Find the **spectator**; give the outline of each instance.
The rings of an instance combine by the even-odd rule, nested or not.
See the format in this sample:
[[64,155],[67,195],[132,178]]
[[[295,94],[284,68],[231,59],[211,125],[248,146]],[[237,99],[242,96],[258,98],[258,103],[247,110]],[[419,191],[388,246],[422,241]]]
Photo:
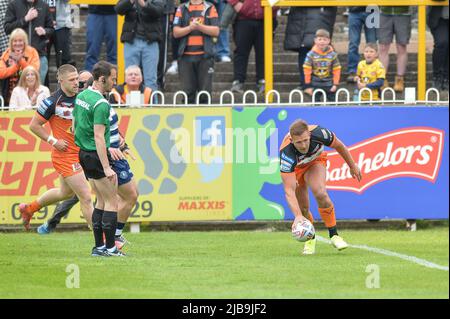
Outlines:
[[[234,79],[230,90],[234,92],[242,93],[244,89],[244,84],[246,79],[249,56],[253,46],[255,53],[256,75],[256,86],[258,94],[265,92],[264,55],[264,9],[262,8],[260,0],[246,0],[242,2],[238,0],[228,0],[238,14],[237,18],[233,26],[234,30],[233,34],[236,47],[234,54],[233,69],[234,67]],[[273,7],[274,15],[274,30],[276,27],[276,15],[277,9]]]
[[[221,29],[220,32],[218,39],[217,45],[216,60],[218,62],[224,62],[226,63],[231,62],[230,54],[229,37],[229,33],[228,29]],[[217,0],[216,7],[216,8],[218,12],[219,19],[221,18],[224,11],[227,5],[227,0]]]
[[47,40],[54,33],[53,22],[48,5],[42,0],[11,0],[6,11],[4,26],[6,34],[9,34],[17,28],[21,28],[28,33],[28,38],[30,45],[38,51],[40,62],[40,78],[45,79],[48,71],[47,48]]
[[118,98],[120,95],[120,103],[130,105],[129,97],[129,93],[133,91],[139,91],[143,97],[142,100],[144,104],[149,105],[152,92],[151,88],[144,86],[143,79],[141,69],[136,65],[132,65],[127,68],[125,72],[125,81],[122,85],[118,85],[112,89],[110,97],[110,103],[117,104],[119,103]]
[[[395,7],[383,6],[380,9],[381,13],[380,18],[380,26],[377,30],[377,36],[379,43],[379,58],[385,67],[386,73],[389,69],[389,50],[395,33],[395,37],[397,52],[397,73],[395,77],[394,91],[399,92],[403,92],[404,88],[404,76],[406,72],[408,58],[407,45],[408,45],[411,33],[411,15],[409,6],[399,6]],[[388,87],[389,84],[386,78],[383,88]]]
[[171,17],[175,10],[175,5],[174,0],[164,0],[164,6],[163,15],[160,20],[162,33],[162,40],[159,44],[159,55],[157,75],[157,83],[159,90],[163,91],[165,86],[165,73],[167,62],[168,49],[170,29],[170,25]]
[[[0,27],[0,55],[4,53],[2,52],[5,52],[8,46],[8,39],[7,35],[6,35],[3,27]],[[0,0],[0,21],[4,21],[7,8],[9,0]]]
[[[167,74],[173,75],[178,74],[178,53],[179,43],[180,39],[174,37],[172,31],[171,44],[172,56],[172,60],[171,64],[167,70],[166,73]],[[180,4],[182,4],[188,1],[189,0],[179,0]],[[173,30],[173,18],[171,24],[172,25],[171,29]]]
[[337,8],[335,7],[291,7],[289,12],[284,43],[284,49],[299,52],[299,60],[300,84],[299,89],[304,89],[304,77],[303,66],[307,53],[313,48],[315,34],[318,29],[324,29],[328,31],[331,38],[336,18]]
[[[174,37],[180,39],[178,51],[179,61],[179,73],[181,81],[182,89],[188,96],[188,103],[193,104],[195,103],[197,91],[204,91],[211,92],[214,69],[215,46],[214,39],[219,35],[218,16],[216,9],[211,3],[203,0],[190,0],[190,1],[180,5],[177,10],[175,15],[173,33]],[[198,101],[201,103],[207,103],[208,99],[203,93]]]
[[12,93],[9,106],[10,106],[10,110],[17,110],[17,111],[34,109],[39,105],[41,101],[50,96],[50,90],[45,86],[41,85],[39,74],[36,69],[32,66],[27,66],[23,71],[20,77],[18,84],[14,89]]
[[448,91],[449,83],[449,63],[448,59],[449,53],[449,35],[448,31],[449,23],[449,6],[433,6],[428,8],[428,24],[434,39],[434,46],[432,55],[433,67],[433,87],[439,90]]
[[[369,88],[372,92],[372,100],[379,100],[380,90],[383,85],[386,74],[384,67],[378,58],[378,49],[376,44],[372,43],[368,43],[365,47],[364,52],[364,59],[358,65],[357,71],[357,75],[354,80],[357,84],[358,90],[365,88]],[[366,101],[370,100],[370,92],[364,91],[361,96],[361,100]]]
[[11,33],[9,41],[9,47],[3,54],[0,59],[0,80],[2,80],[1,93],[5,101],[5,105],[9,105],[10,98],[13,90],[19,81],[20,73],[22,71],[27,67],[31,65],[37,70],[39,70],[40,64],[39,54],[36,49],[28,45],[28,39],[27,35],[23,29],[18,28]]
[[349,7],[348,23],[349,33],[348,65],[347,67],[348,75],[347,82],[353,83],[356,74],[358,63],[360,59],[359,49],[361,38],[361,32],[364,28],[365,40],[366,43],[376,43],[376,28],[368,25],[367,20],[370,13],[366,11],[366,7],[356,6],[354,7]]
[[323,89],[326,93],[327,101],[335,101],[335,93],[339,84],[341,68],[337,54],[330,44],[330,35],[328,31],[320,28],[315,34],[314,43],[315,44],[311,51],[307,53],[303,67],[304,69],[306,93],[312,96],[315,89]]
[[77,93],[80,93],[89,87],[92,86],[93,82],[93,76],[89,71],[83,70],[79,72],[79,79],[78,77],[79,85],[79,92]]
[[168,69],[167,68],[166,74],[168,74],[173,75],[178,74],[178,55],[179,39],[175,38],[172,34],[171,40],[172,60],[172,61]]
[[124,44],[125,69],[132,65],[142,66],[145,86],[149,87],[154,91],[158,90],[157,79],[157,69],[159,57],[159,46],[158,42],[162,40],[162,34],[160,18],[162,17],[164,8],[164,3],[160,0],[147,1],[143,0],[120,0],[115,7],[116,11],[119,15],[125,15],[125,20],[121,36],[121,40]]
[[87,25],[86,23],[87,31],[87,50],[85,68],[88,71],[92,71],[94,65],[98,62],[101,51],[101,48],[104,40],[106,40],[107,61],[115,65],[117,64],[117,15],[113,5],[89,5],[88,10]]
[[74,64],[71,57],[72,34],[71,30],[73,26],[71,10],[71,5],[69,4],[69,0],[46,0],[49,6],[52,16],[55,29],[53,36],[49,38],[47,49],[48,55],[47,57],[50,61],[50,55],[51,47],[54,46],[56,59],[56,64],[57,68],[64,64]]

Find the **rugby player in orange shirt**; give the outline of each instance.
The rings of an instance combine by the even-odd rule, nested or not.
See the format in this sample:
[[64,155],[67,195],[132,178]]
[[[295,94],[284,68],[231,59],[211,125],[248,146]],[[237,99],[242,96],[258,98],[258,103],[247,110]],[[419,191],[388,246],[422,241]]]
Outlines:
[[[83,173],[83,170],[79,162],[79,147],[75,145],[72,129],[72,114],[75,98],[78,92],[79,87],[77,70],[74,66],[66,64],[61,66],[58,70],[57,76],[60,87],[57,91],[48,98],[42,101],[30,123],[30,130],[41,139],[48,142],[53,147],[51,156],[53,165],[55,169],[59,174],[60,184],[59,188],[55,188],[48,190],[37,199],[27,204],[23,203],[18,206],[22,217],[23,224],[26,230],[30,230],[30,221],[34,213],[43,207],[47,206],[65,199],[70,198],[74,194],[79,198],[82,213],[88,224],[91,225],[93,207],[91,199],[91,191],[88,183]],[[51,128],[52,134],[48,134],[44,126],[48,121]]]
[[[332,245],[339,250],[345,249],[349,245],[337,234],[334,206],[326,190],[326,170],[327,156],[323,151],[325,146],[333,148],[339,153],[348,165],[351,176],[359,181],[361,180],[361,173],[345,145],[329,129],[316,125],[308,125],[305,121],[298,119],[290,127],[290,131],[285,137],[280,148],[280,170],[286,198],[289,206],[295,217],[292,228],[300,221],[306,218],[313,224],[313,217],[309,209],[309,200],[308,187],[310,188],[317,202],[320,215],[328,230]],[[314,238],[305,242],[303,254],[315,254],[316,239]]]

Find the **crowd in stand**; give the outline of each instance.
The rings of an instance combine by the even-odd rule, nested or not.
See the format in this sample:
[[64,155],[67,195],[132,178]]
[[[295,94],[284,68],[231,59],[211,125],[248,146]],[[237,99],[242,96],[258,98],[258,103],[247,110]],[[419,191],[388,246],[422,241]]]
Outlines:
[[[89,5],[86,26],[86,50],[85,65],[77,65],[78,69],[90,71],[99,58],[102,46],[106,42],[107,61],[117,65],[117,14],[125,17],[120,40],[124,45],[126,80],[115,88],[112,101],[126,103],[128,93],[137,90],[144,94],[143,102],[149,102],[151,92],[164,90],[165,74],[179,74],[181,89],[187,93],[189,103],[194,103],[199,91],[211,92],[213,80],[215,63],[233,63],[233,80],[230,84],[230,91],[243,93],[250,53],[254,49],[256,77],[255,91],[261,93],[265,91],[264,72],[264,11],[259,0],[180,0],[179,4],[172,0],[118,0],[116,5]],[[73,25],[69,0],[0,0],[0,74],[1,94],[6,104],[15,109],[33,108],[49,94],[48,66],[51,57],[56,59],[56,65],[75,64],[71,55],[71,32]],[[396,71],[393,88],[397,93],[404,90],[406,69],[408,60],[407,48],[411,34],[411,6],[381,7],[379,16],[365,7],[348,7],[348,54],[346,81],[359,90],[366,88],[370,90],[373,99],[378,99],[380,90],[390,85],[386,77],[389,66],[389,51],[395,37],[396,51]],[[284,50],[298,52],[299,89],[312,96],[315,89],[324,89],[328,99],[333,99],[341,80],[341,65],[332,41],[333,31],[338,11],[336,7],[291,7],[288,14],[284,43]],[[448,6],[429,7],[427,22],[434,39],[433,62],[433,87],[443,91],[448,90]],[[366,41],[363,52],[359,52],[362,30]],[[277,26],[277,7],[273,7],[274,31]],[[236,45],[232,56],[230,50],[230,35]],[[172,50],[172,62],[167,61],[169,46]],[[366,89],[361,98],[368,100],[370,96]]]

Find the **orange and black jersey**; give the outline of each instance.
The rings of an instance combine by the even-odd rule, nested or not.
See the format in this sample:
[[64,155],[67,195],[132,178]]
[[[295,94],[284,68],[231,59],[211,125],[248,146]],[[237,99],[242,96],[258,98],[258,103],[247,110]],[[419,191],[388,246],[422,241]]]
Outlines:
[[74,136],[72,132],[72,122],[73,118],[72,113],[76,96],[69,97],[60,89],[41,102],[36,112],[45,120],[49,122],[52,130],[53,136],[58,139],[64,139],[68,144],[68,148],[66,152],[61,152],[53,148],[53,153],[78,153],[79,149],[75,144],[74,140]]
[[288,133],[283,140],[280,150],[280,171],[283,173],[289,173],[294,172],[296,166],[302,166],[312,161],[321,155],[324,149],[324,146],[331,146],[331,145],[335,139],[335,134],[328,129],[318,126],[310,126],[311,137],[308,151],[304,154],[298,151],[293,144],[290,134]]
[[[174,19],[173,26],[185,27],[189,25],[191,22],[196,21],[200,24],[203,24],[217,26],[219,22],[218,13],[214,6],[211,6],[209,11],[207,9],[204,2],[200,4],[196,5],[189,3],[187,11],[183,10],[184,4],[180,5],[177,10]],[[205,53],[204,44],[204,34],[200,31],[193,31],[186,37],[188,37],[186,46],[184,52],[185,55],[202,55]],[[183,12],[188,15],[188,21],[187,25],[183,25],[183,20],[187,17],[183,17]]]

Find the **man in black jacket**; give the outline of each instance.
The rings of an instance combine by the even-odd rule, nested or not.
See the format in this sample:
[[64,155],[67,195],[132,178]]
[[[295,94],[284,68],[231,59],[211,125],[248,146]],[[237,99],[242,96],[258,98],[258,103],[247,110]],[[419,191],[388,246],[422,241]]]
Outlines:
[[449,63],[448,59],[449,53],[449,33],[448,29],[449,25],[449,6],[433,6],[429,8],[427,22],[434,39],[434,46],[432,55],[433,67],[433,87],[443,91],[449,91]]
[[26,32],[27,32],[30,45],[38,51],[40,59],[40,69],[39,71],[41,80],[44,80],[48,71],[47,48],[47,39],[54,33],[53,20],[47,4],[42,0],[12,0],[9,4],[6,13],[4,23],[4,31],[9,35],[17,28],[21,28]]
[[160,20],[164,11],[164,1],[160,0],[120,0],[115,7],[116,12],[120,15],[125,15],[125,20],[121,36],[121,41],[124,45],[125,68],[134,65],[140,66],[143,72],[145,86],[150,88],[154,91],[158,91],[157,78],[157,69],[159,58],[159,43],[162,39],[162,30]]

